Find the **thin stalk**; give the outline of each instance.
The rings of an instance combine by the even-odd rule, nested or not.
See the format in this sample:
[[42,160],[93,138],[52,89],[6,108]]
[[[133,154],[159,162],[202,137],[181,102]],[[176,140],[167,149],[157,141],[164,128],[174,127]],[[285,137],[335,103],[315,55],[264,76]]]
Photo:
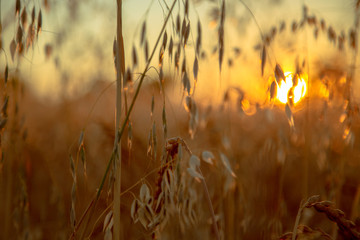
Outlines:
[[123,82],[122,80],[124,75],[125,67],[125,57],[122,32],[122,0],[117,0],[117,36],[116,67],[117,71],[116,106],[116,115],[115,138],[114,142],[115,164],[114,170],[115,172],[114,195],[113,215],[114,221],[113,232],[114,236],[114,240],[120,240],[121,210],[121,195],[120,197],[121,189],[121,136],[118,135],[118,131],[120,124],[121,116],[122,100]]
[[[162,35],[164,31],[168,21],[174,8],[175,4],[177,0],[174,0],[174,1],[168,14],[165,20],[154,47],[146,65],[146,66],[140,78],[139,85],[138,85],[133,99],[131,103],[128,111],[125,117],[122,127],[121,127],[119,132],[116,133],[117,140],[121,139],[122,136],[127,123],[129,119],[131,113],[133,109],[134,105],[139,93],[147,71],[148,71],[150,64],[151,61],[155,53],[156,49],[159,44]],[[108,162],[105,172],[103,176],[95,198],[95,202],[92,206],[96,205],[97,202],[100,197],[104,184],[110,169],[111,163],[112,165],[114,158],[115,160],[115,156],[114,151],[111,157]],[[78,225],[77,230],[79,227]]]
[[204,177],[201,171],[200,167],[198,167],[198,170],[201,175],[203,178],[201,180],[203,188],[205,192],[205,194],[209,208],[212,220],[212,224],[215,235],[217,240],[220,240],[220,235],[218,229],[217,224],[213,207],[210,196]]

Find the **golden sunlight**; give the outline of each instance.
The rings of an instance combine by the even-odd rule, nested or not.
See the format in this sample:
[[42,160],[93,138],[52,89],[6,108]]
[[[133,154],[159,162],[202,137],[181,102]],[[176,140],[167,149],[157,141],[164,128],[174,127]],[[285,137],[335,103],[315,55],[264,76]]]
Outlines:
[[277,87],[277,98],[280,102],[284,104],[288,102],[288,99],[292,101],[295,104],[299,102],[305,95],[307,89],[306,82],[302,76],[297,78],[297,85],[296,83],[294,87],[293,84],[293,74],[290,72],[285,72],[285,81],[283,80],[282,79]]

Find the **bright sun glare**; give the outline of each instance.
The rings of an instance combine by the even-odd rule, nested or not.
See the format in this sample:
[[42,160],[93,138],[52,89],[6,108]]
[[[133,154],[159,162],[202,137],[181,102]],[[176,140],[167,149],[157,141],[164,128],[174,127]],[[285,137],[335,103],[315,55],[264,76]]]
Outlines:
[[292,100],[294,104],[297,103],[305,96],[307,88],[305,80],[301,77],[300,77],[296,80],[298,81],[297,85],[293,87],[293,74],[290,72],[286,72],[284,73],[285,77],[285,81],[283,80],[282,79],[277,87],[277,99],[284,104],[288,102],[288,98]]

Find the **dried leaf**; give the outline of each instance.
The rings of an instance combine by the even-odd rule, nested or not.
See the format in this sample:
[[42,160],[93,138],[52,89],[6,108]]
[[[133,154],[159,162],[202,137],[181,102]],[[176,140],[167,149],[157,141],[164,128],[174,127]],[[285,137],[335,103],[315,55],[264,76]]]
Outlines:
[[266,61],[266,49],[264,44],[263,46],[262,55],[261,69],[262,77],[264,73],[264,69]]
[[212,165],[213,165],[213,161],[211,161],[215,158],[212,152],[208,151],[203,151],[201,156],[203,161],[204,161]]
[[221,153],[220,154],[220,158],[222,162],[227,170],[232,176],[236,178],[236,174],[234,173],[232,169],[229,161],[225,154]]

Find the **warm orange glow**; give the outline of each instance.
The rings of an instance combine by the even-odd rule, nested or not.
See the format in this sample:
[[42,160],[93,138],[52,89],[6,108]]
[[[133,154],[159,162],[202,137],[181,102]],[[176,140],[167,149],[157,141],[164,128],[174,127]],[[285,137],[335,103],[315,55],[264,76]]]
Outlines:
[[304,81],[303,76],[299,78],[298,77],[298,82],[296,86],[293,86],[293,74],[290,72],[285,72],[285,81],[281,80],[277,88],[277,99],[284,104],[288,102],[288,99],[292,99],[293,103],[297,103],[305,96],[307,88],[305,80]]

